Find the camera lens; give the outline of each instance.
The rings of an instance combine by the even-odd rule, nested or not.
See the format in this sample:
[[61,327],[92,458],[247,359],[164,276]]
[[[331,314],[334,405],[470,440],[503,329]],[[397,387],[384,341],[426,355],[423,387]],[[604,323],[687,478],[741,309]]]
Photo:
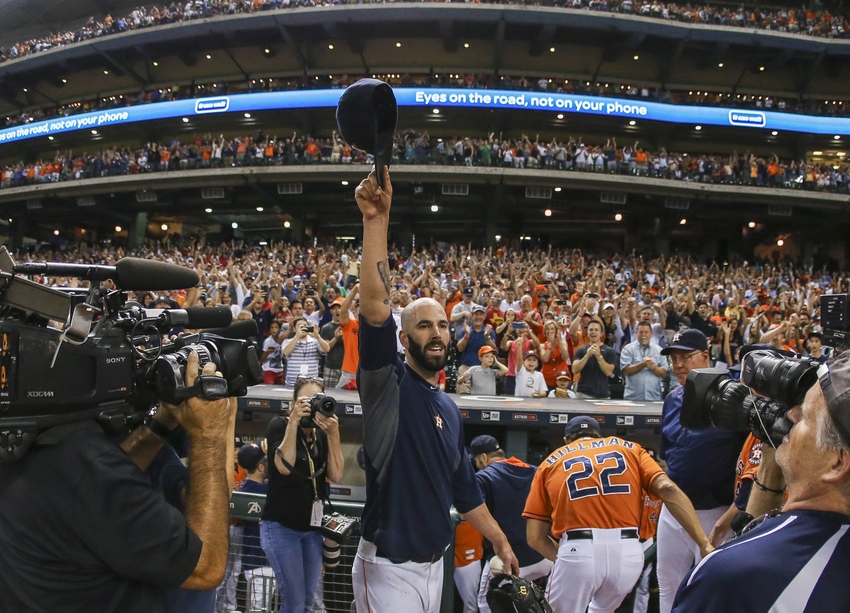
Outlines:
[[765,351],[755,351],[746,355],[743,360],[741,374],[742,382],[753,389],[761,395],[769,398],[788,408],[801,404],[807,391],[817,380],[817,365],[808,361],[784,358]]

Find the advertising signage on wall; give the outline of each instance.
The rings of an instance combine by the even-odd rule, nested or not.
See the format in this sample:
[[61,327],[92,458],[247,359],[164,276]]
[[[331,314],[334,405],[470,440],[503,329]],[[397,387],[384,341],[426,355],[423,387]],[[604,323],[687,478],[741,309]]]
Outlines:
[[[639,119],[670,123],[764,129],[826,135],[850,135],[850,118],[823,117],[768,111],[675,105],[648,101],[541,92],[465,89],[399,88],[394,90],[400,107],[444,108],[459,107],[530,110],[543,112]],[[54,118],[0,130],[0,145],[28,139],[129,123],[218,114],[316,108],[334,108],[343,89],[268,92],[230,95],[147,104]]]

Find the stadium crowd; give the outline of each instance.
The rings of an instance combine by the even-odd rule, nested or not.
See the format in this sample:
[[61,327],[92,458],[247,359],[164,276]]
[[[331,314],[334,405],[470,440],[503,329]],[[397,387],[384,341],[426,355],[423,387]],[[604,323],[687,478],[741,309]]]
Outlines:
[[[821,294],[848,292],[850,277],[789,262],[708,264],[685,257],[643,257],[637,253],[592,255],[576,250],[471,249],[471,245],[436,245],[415,250],[393,249],[391,307],[398,319],[404,306],[420,297],[434,297],[444,306],[453,327],[454,344],[447,372],[448,390],[565,397],[576,393],[598,398],[625,392],[626,398],[659,400],[672,383],[665,361],[658,360],[650,382],[642,381],[649,371],[632,373],[634,345],[665,347],[676,333],[687,327],[701,330],[711,342],[712,359],[731,368],[738,365],[742,346],[760,342],[825,361],[828,350],[821,347],[819,308]],[[327,387],[350,385],[357,368],[357,343],[348,319],[358,316],[359,251],[351,247],[304,248],[278,242],[255,248],[238,241],[216,247],[196,242],[180,247],[157,245],[132,254],[195,268],[202,280],[198,288],[137,297],[149,307],[230,306],[235,320],[254,318],[260,331],[257,341],[269,382],[288,380],[306,369],[314,377],[323,372]],[[59,261],[110,264],[127,254],[121,248],[78,245],[17,255],[18,261]],[[596,369],[575,368],[595,345],[614,369],[601,379]],[[540,371],[531,388],[516,384],[517,370]],[[37,282],[59,286],[77,286],[80,280],[36,277]],[[312,351],[295,356],[285,348],[290,341],[309,344]],[[272,370],[268,362],[274,352],[281,352]]]
[[[762,8],[712,6],[708,4],[693,6],[655,0],[534,0],[526,4],[562,7],[568,9],[611,12],[687,23],[768,30],[826,38],[850,38],[850,23],[843,15],[834,15],[827,10],[777,8],[773,10]],[[0,62],[13,60],[66,45],[135,30],[162,25],[226,15],[302,7],[329,6],[350,3],[345,0],[187,0],[166,5],[149,7],[137,6],[129,15],[114,17],[109,13],[99,20],[92,16],[80,27],[14,43],[0,50]],[[518,4],[517,0],[497,4]]]
[[[692,154],[649,149],[639,142],[619,143],[613,137],[604,144],[585,142],[579,137],[545,139],[539,137],[504,138],[500,136],[433,138],[428,133],[409,130],[396,136],[393,162],[399,164],[453,165],[541,169],[622,174],[693,182],[776,187],[846,193],[848,189],[850,167],[843,157],[832,163],[801,160],[780,160],[777,156],[761,157],[751,153],[726,155]],[[230,138],[200,135],[189,141],[153,142],[134,148],[116,147],[89,153],[58,152],[53,158],[7,165],[0,172],[0,188],[22,187],[36,184],[143,173],[259,165],[326,164],[372,164],[372,157],[347,145],[335,132],[329,137],[265,135],[261,130],[255,135]]]
[[[806,98],[786,98],[767,95],[743,94],[687,90],[671,90],[626,84],[600,83],[570,79],[484,74],[420,74],[373,74],[394,87],[446,87],[517,90],[636,99],[683,105],[747,108],[804,114],[831,116],[847,116],[850,108],[845,100],[826,100]],[[34,108],[16,115],[5,116],[1,127],[10,127],[53,118],[137,105],[218,95],[233,95],[242,93],[332,88],[345,88],[358,78],[344,75],[333,75],[251,79],[246,81],[216,82],[149,89],[135,93],[119,94],[52,107]]]

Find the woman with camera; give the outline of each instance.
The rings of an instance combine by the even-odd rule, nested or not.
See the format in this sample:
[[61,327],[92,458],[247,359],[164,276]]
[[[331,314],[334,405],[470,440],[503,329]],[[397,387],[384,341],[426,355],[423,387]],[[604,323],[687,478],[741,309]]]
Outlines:
[[323,512],[323,500],[327,500],[327,481],[339,482],[342,476],[344,464],[340,443],[338,420],[336,416],[328,417],[312,408],[311,399],[325,390],[322,379],[298,377],[294,386],[292,407],[287,415],[273,418],[267,430],[269,474],[268,493],[260,527],[261,544],[275,575],[281,599],[280,613],[304,613],[312,610],[314,597],[322,566],[322,537],[320,529]]

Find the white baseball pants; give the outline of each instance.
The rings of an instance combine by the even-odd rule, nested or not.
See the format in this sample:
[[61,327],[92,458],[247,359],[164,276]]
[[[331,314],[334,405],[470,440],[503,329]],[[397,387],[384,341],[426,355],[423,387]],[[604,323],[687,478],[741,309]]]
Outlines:
[[478,590],[481,571],[481,561],[478,560],[461,567],[455,567],[454,574],[454,581],[464,605],[463,608],[463,613],[478,613]]

